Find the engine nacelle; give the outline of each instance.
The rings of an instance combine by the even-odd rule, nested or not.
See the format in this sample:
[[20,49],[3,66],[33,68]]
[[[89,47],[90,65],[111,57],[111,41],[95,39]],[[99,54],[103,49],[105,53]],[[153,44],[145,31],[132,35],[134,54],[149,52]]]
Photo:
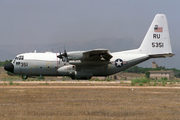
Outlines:
[[57,70],[60,75],[69,76],[74,76],[75,75],[76,67],[73,65],[67,65],[62,67],[61,67]]
[[74,65],[67,65],[62,67],[61,67],[57,70],[59,74],[59,75],[64,76],[69,76],[73,79],[89,79],[94,75],[90,72],[80,71],[76,71],[76,66]]
[[82,51],[74,51],[72,52],[68,52],[67,54],[67,58],[70,60],[79,60],[84,58],[83,53]]

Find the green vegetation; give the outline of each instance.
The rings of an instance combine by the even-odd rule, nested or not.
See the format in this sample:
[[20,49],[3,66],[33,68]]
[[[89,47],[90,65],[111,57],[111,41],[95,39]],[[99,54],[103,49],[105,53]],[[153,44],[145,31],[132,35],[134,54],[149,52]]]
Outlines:
[[130,82],[133,83],[150,83],[150,79],[144,78],[140,78],[138,79],[134,79]]
[[108,78],[106,81],[108,82],[112,80]]
[[135,86],[136,83],[139,83],[139,86],[143,86],[143,83],[149,83],[149,85],[151,81],[149,80],[151,79],[145,78],[140,78],[138,79],[139,78],[131,80],[131,86]]
[[7,60],[5,61],[0,61],[0,67],[2,67],[6,64],[12,62],[12,60]]
[[135,86],[135,83],[131,82],[131,86]]
[[139,84],[139,86],[143,86],[144,84],[148,85],[149,83],[149,86],[165,86],[165,84],[170,84],[168,85],[177,84],[178,83],[179,85],[180,80],[175,80],[177,79],[172,80],[168,80],[165,76],[165,78],[162,78],[158,80],[156,80],[144,77],[145,78],[141,78],[133,79],[131,81],[131,86],[134,86]]
[[143,83],[140,83],[139,86],[143,86]]
[[46,85],[50,85],[49,84],[46,80]]
[[145,77],[149,78],[149,74],[148,71],[152,70],[156,71],[155,70],[159,71],[157,70],[170,70],[174,71],[175,75],[175,77],[180,78],[180,70],[179,70],[175,68],[165,68],[164,66],[160,66],[156,68],[145,68],[136,66],[132,66],[134,67],[131,67],[125,70],[124,72],[135,73],[145,73]]
[[145,73],[145,77],[148,78],[150,78],[150,72],[146,71]]
[[45,79],[44,76],[38,76],[37,78],[40,82],[40,80],[44,80]]
[[9,83],[9,85],[13,85],[13,81],[10,80]]

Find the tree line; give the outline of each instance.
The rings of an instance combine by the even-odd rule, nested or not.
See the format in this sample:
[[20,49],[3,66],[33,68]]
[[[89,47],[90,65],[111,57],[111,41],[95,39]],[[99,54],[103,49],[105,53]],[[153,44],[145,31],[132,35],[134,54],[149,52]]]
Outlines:
[[4,61],[0,61],[0,67],[2,67],[6,64],[12,62],[12,60],[6,60]]

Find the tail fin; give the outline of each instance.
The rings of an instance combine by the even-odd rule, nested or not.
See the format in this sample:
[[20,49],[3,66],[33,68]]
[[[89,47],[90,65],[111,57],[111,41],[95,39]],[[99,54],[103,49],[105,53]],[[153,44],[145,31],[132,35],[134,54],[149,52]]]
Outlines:
[[143,53],[147,54],[152,57],[164,57],[168,56],[169,57],[173,56],[172,51],[170,39],[169,33],[167,20],[165,15],[163,14],[157,14],[154,19],[144,39],[140,47],[139,46],[139,50]]

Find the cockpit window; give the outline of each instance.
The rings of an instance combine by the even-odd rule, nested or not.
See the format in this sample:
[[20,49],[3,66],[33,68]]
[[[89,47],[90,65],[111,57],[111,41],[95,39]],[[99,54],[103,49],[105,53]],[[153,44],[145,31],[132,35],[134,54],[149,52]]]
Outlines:
[[24,58],[24,56],[19,56],[19,58],[18,56],[19,60],[23,60]]
[[14,59],[16,60],[24,60],[24,56],[19,56]]
[[15,59],[13,61],[14,64],[16,60],[24,60],[24,56],[19,56],[15,57]]

